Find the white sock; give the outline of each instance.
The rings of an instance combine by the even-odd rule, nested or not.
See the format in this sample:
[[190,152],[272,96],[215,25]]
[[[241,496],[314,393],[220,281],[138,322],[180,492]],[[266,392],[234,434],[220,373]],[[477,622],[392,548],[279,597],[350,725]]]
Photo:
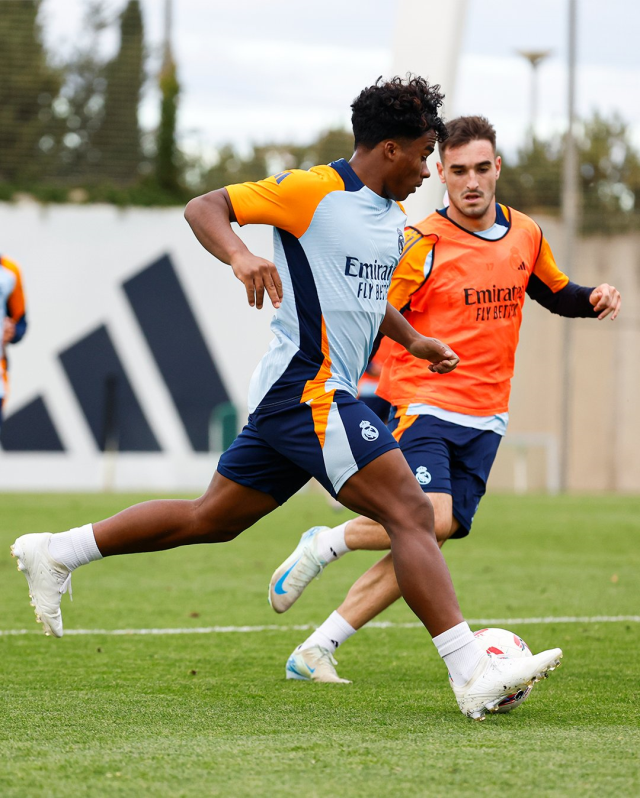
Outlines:
[[452,679],[456,686],[461,686],[467,683],[473,674],[479,662],[486,654],[478,641],[474,636],[466,622],[462,622],[441,634],[433,638],[433,642],[448,668]]
[[335,610],[321,626],[316,629],[296,650],[303,650],[313,646],[319,646],[332,652],[336,650],[340,644],[344,642],[357,631]]
[[340,525],[333,528],[329,528],[318,533],[316,540],[317,552],[321,559],[327,563],[333,562],[351,550],[345,543],[345,531],[348,521]]
[[81,565],[87,564],[92,561],[102,559],[102,555],[97,547],[91,523],[62,533],[53,534],[49,542],[49,552],[52,558],[72,571]]

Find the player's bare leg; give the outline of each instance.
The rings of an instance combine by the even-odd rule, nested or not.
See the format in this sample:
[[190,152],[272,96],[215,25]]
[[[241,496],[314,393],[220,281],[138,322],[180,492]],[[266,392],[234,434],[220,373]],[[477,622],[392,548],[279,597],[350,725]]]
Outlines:
[[[340,616],[355,630],[359,629],[399,599],[402,595],[396,578],[391,555],[387,555],[374,565],[353,584],[343,602],[337,610]],[[434,508],[436,538],[440,548],[458,530],[459,524],[452,514],[452,498],[450,494],[432,493],[427,495]],[[370,541],[377,545],[380,539],[378,530],[384,528],[361,515],[347,524],[345,538],[350,549],[379,550],[370,546]]]
[[[393,484],[389,485],[389,474],[394,472],[395,465],[388,461],[400,452],[394,450],[375,460],[347,482],[352,489],[352,495],[345,494],[345,487],[338,496],[341,501],[356,510],[366,507],[366,511],[402,534],[406,528],[414,541],[422,537],[428,541],[428,547],[421,566],[415,559],[413,563],[418,570],[414,576],[406,575],[419,581],[424,578],[425,560],[435,556],[443,568],[434,579],[433,572],[423,581],[438,585],[438,577],[452,588],[446,567],[434,535],[433,514],[431,504],[414,479],[405,477],[402,485],[405,490]],[[334,612],[325,623],[294,651],[287,661],[286,672],[287,679],[301,679],[318,682],[347,683],[336,673],[333,653],[340,643],[356,631],[338,612]],[[392,555],[388,555],[357,582],[347,598],[347,608],[352,602],[354,618],[359,613],[360,626],[399,597],[400,591],[395,573]],[[380,523],[361,516],[349,523],[355,528],[351,541],[354,546],[388,548],[390,544],[389,536]],[[438,531],[443,540],[451,534],[453,529],[450,497],[436,497],[438,512]],[[382,477],[386,482],[384,490],[376,490],[376,483]],[[456,626],[463,622],[455,617],[443,622]],[[363,492],[357,478],[360,474],[366,486]],[[369,497],[372,487],[377,500],[372,503]],[[406,469],[406,462],[401,454],[399,461]],[[295,562],[297,554],[290,555]]]
[[[351,478],[339,494],[340,501],[357,512],[363,513],[382,524],[389,534],[395,575],[404,598],[432,635],[434,644],[449,670],[452,687],[461,711],[467,716],[482,720],[487,710],[495,712],[501,700],[513,690],[524,689],[558,666],[563,653],[558,649],[553,649],[523,660],[488,658],[462,618],[449,573],[436,539],[432,506],[415,481],[404,474],[406,462],[399,450],[393,450],[375,460]],[[306,662],[308,655],[324,654],[323,666],[331,667],[327,681],[342,681],[332,666],[335,662],[330,651],[317,648],[294,652],[286,663],[287,678],[314,679],[314,674]]]
[[349,508],[380,523],[389,535],[395,572],[403,597],[434,637],[463,621],[449,572],[436,540],[433,507],[414,478],[401,451],[395,448],[371,462],[347,481],[338,495],[340,502]]
[[18,561],[18,567],[26,576],[37,620],[43,623],[45,633],[60,637],[64,634],[60,606],[62,594],[70,588],[71,573],[77,567],[105,556],[142,552],[159,551],[183,545],[229,541],[278,506],[272,497],[259,491],[239,485],[216,473],[205,494],[194,501],[162,500],[141,503],[98,523],[54,535],[48,533],[25,535],[17,539],[12,547],[12,553]]
[[[463,620],[447,566],[441,553],[435,534],[433,506],[414,478],[400,450],[395,449],[387,452],[363,468],[349,479],[338,495],[339,501],[351,509],[366,515],[384,526],[389,536],[396,579],[404,598],[431,634],[439,652],[452,675],[462,685],[475,683],[478,668],[484,673],[483,659],[486,655]],[[286,678],[305,679],[316,681],[342,681],[333,668],[334,661],[329,649],[313,648],[293,652],[287,663]],[[318,679],[317,672],[319,663],[328,678]]]
[[375,521],[365,516],[359,516],[346,522],[344,532],[344,539],[346,545],[350,551],[360,550],[385,551],[390,548],[390,542],[388,534],[382,525]]
[[[384,551],[390,548],[389,536],[381,524],[365,516],[359,516],[331,529],[327,527],[315,527],[305,533],[298,548],[275,570],[271,580],[269,596],[273,608],[278,612],[284,612],[292,606],[312,580],[319,575],[325,566],[349,551],[358,550]],[[372,583],[365,577],[360,591],[360,580],[355,584],[357,597],[352,605],[354,616],[364,618],[357,629],[401,596],[391,565],[387,574],[386,568],[383,587],[382,575],[371,569]],[[426,493],[434,508],[436,538],[441,546],[459,527],[459,523],[453,516],[451,495],[442,493]],[[335,630],[330,639],[335,642],[343,636]],[[372,602],[371,609],[366,609],[367,602]]]
[[269,495],[233,482],[216,472],[207,490],[200,498],[193,500],[154,500],[133,506],[110,518],[93,525],[95,540],[103,556],[164,550],[184,545],[230,541],[261,518],[278,507],[277,502]]
[[[387,550],[390,546],[388,534],[382,525],[365,516],[359,516],[345,523],[345,542],[350,550]],[[433,506],[436,538],[441,544],[458,530],[459,524],[453,516],[452,501],[451,495],[446,493],[426,493]]]

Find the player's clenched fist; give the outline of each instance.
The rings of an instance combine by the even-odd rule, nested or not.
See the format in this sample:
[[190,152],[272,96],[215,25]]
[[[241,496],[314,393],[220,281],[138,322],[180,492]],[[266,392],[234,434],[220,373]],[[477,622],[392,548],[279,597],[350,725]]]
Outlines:
[[407,348],[409,352],[416,357],[430,361],[431,365],[428,367],[431,372],[445,374],[455,369],[459,362],[459,358],[452,349],[437,339],[421,336]]
[[621,297],[619,291],[614,287],[605,283],[595,288],[588,299],[593,306],[595,312],[599,314],[597,319],[602,320],[611,313],[611,320],[615,319],[620,311],[621,303]]

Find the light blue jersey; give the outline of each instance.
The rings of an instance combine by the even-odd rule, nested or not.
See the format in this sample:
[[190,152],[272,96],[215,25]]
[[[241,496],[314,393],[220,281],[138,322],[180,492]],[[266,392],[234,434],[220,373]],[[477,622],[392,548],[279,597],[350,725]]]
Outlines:
[[284,172],[259,182],[226,187],[239,224],[256,223],[274,225],[274,260],[283,284],[283,300],[271,323],[274,339],[253,375],[249,393],[249,411],[285,402],[307,402],[340,389],[354,396],[387,308],[387,294],[390,281],[403,249],[405,214],[399,203],[383,198],[365,186],[344,159],[330,165]]

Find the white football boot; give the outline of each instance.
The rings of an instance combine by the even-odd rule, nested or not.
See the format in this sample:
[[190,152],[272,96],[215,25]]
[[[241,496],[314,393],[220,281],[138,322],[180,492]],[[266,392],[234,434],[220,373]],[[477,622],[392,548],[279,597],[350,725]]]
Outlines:
[[338,676],[335,667],[337,662],[329,650],[319,646],[313,646],[300,651],[294,651],[289,658],[286,665],[286,679],[304,680],[325,683],[331,683],[350,684],[351,682]]
[[71,597],[71,572],[63,565],[53,560],[49,554],[50,533],[26,534],[18,538],[11,547],[11,555],[17,559],[18,570],[24,573],[28,583],[31,604],[34,608],[37,621],[43,624],[44,634],[63,637],[63,626],[60,608],[62,594],[68,591]]
[[496,657],[490,654],[482,658],[468,682],[462,686],[457,686],[451,682],[452,687],[460,709],[464,715],[477,720],[484,720],[485,712],[497,712],[501,702],[510,695],[533,685],[558,667],[563,654],[561,649],[556,648],[525,658]]
[[290,556],[276,569],[271,578],[269,589],[269,603],[276,612],[282,613],[289,609],[300,596],[308,584],[316,577],[320,575],[327,562],[317,555],[317,534],[328,527],[318,526],[311,528],[302,534],[299,544]]

